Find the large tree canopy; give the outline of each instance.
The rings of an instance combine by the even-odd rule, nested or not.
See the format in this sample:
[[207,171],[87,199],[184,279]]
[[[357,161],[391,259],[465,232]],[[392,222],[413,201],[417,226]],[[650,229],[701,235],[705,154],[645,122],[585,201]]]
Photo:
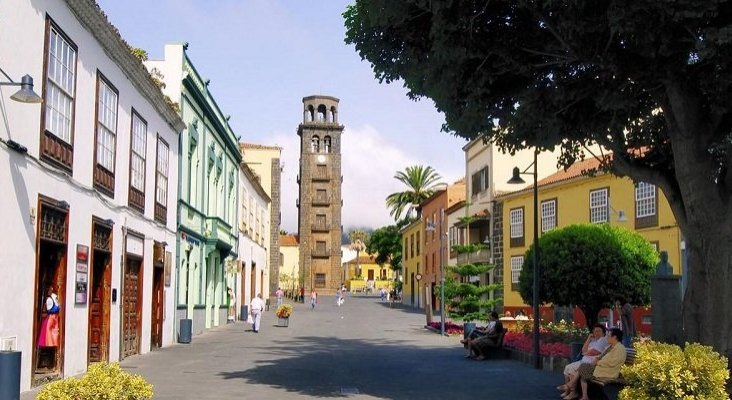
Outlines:
[[[567,306],[575,305],[583,311],[589,328],[597,322],[599,312],[602,308],[613,307],[615,300],[624,300],[636,305],[646,305],[650,304],[651,277],[655,272],[655,267],[658,262],[658,255],[649,242],[638,233],[625,229],[604,224],[576,224],[544,233],[539,240],[541,273],[539,297],[541,302]],[[531,303],[533,298],[533,257],[534,245],[528,252],[519,279],[519,291],[522,297],[527,303]]]
[[402,252],[402,244],[401,239],[400,226],[396,225],[384,226],[373,231],[366,242],[366,251],[370,254],[376,254],[375,262],[380,265],[388,263],[393,270],[397,270],[401,268]]
[[445,115],[444,130],[470,139],[484,133],[488,140],[509,151],[532,146],[547,150],[558,146],[564,151],[559,163],[567,166],[583,155],[589,145],[598,144],[614,152],[613,157],[597,157],[614,173],[661,187],[685,236],[689,264],[688,285],[684,298],[683,323],[688,340],[712,344],[716,349],[732,356],[732,215],[732,174],[729,167],[732,160],[732,2],[720,0],[638,1],[565,1],[535,0],[497,1],[358,0],[345,11],[348,43],[354,44],[361,57],[370,61],[377,78],[386,82],[402,79],[411,98],[430,97]]

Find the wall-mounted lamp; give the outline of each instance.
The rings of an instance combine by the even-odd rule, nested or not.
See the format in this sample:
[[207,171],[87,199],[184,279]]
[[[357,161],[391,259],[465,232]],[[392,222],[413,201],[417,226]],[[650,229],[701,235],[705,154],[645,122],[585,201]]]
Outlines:
[[160,244],[164,247],[167,247],[168,243],[165,241],[164,241]]
[[69,209],[70,206],[69,203],[64,200],[62,200],[57,203],[60,208],[65,209]]
[[114,226],[114,221],[111,219],[107,219],[103,221],[105,222],[104,223],[110,226]]
[[20,82],[14,82],[7,73],[0,68],[0,72],[4,75],[8,82],[0,82],[0,86],[20,86],[20,88],[17,92],[10,96],[10,98],[16,101],[24,103],[40,103],[43,99],[33,91],[33,78],[27,74],[22,77]]
[[617,213],[618,216],[617,219],[618,222],[627,222],[627,218],[625,213],[623,210],[619,210]]

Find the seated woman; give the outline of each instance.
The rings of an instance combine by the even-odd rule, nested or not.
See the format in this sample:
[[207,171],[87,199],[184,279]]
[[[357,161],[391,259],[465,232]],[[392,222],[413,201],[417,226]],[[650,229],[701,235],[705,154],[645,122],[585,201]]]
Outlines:
[[[626,349],[622,344],[623,332],[617,328],[612,328],[608,337],[609,346],[599,357],[596,364],[580,364],[577,372],[570,380],[567,384],[568,387],[575,388],[578,381],[581,383],[582,395],[581,400],[589,400],[587,393],[588,382],[594,378],[607,379],[613,379],[619,376],[621,368],[624,364],[626,359]],[[574,389],[567,395],[561,398],[568,400],[576,399],[578,395]]]
[[564,392],[562,396],[569,395],[573,388],[568,387],[567,384],[571,378],[576,374],[580,364],[595,364],[599,356],[609,345],[605,336],[606,332],[605,326],[601,324],[595,324],[592,331],[582,347],[582,359],[578,361],[568,364],[564,370],[565,383],[557,387],[557,389]]
[[481,349],[485,344],[497,344],[500,336],[503,331],[503,326],[499,319],[497,312],[493,311],[489,314],[490,321],[483,330],[483,334],[477,337],[469,337],[466,342],[460,341],[467,344],[468,352],[469,354],[465,357],[474,358],[473,353],[475,353],[475,358],[478,360],[482,360],[486,357],[482,354]]

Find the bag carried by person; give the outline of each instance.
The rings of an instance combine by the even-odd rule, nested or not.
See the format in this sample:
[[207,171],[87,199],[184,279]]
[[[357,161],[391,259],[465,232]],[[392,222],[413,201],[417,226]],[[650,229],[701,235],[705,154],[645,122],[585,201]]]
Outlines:
[[251,324],[255,323],[254,322],[253,318],[251,314],[249,314],[247,318],[247,323]]

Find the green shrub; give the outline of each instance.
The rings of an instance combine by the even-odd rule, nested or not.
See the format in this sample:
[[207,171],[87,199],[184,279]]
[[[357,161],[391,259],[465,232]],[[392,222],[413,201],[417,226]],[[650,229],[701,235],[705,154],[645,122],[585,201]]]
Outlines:
[[635,361],[633,365],[627,365],[622,368],[622,375],[629,384],[620,393],[619,400],[626,400],[678,399],[729,400],[729,396],[725,389],[725,384],[729,377],[726,357],[722,356],[710,347],[695,343],[687,343],[683,351],[678,345],[652,342],[640,343],[636,346],[637,352]]
[[106,363],[95,363],[90,366],[86,375],[79,378],[71,377],[46,385],[38,395],[37,400],[94,400],[98,399],[113,400],[144,400],[153,398],[153,386],[145,381],[141,376],[124,372],[117,363],[110,364]]

